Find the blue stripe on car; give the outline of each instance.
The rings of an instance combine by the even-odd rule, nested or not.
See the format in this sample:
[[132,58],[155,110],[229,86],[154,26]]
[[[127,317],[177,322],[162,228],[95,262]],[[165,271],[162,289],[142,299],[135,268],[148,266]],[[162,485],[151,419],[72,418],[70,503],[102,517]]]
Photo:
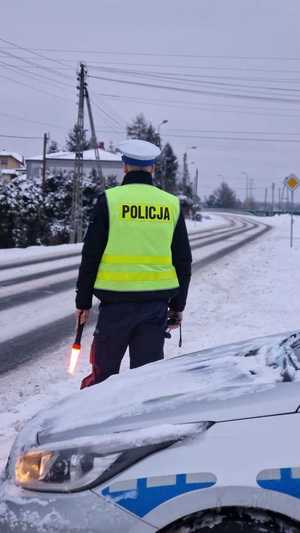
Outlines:
[[[155,478],[142,478],[137,480],[136,489],[130,490],[114,491],[113,484],[100,492],[105,498],[110,498],[118,505],[138,516],[143,517],[148,513],[165,502],[182,494],[201,489],[206,489],[216,484],[216,478],[211,474],[208,475],[208,480],[201,482],[187,482],[187,474],[178,474],[175,476],[166,476],[163,482],[163,477],[161,486],[155,486],[152,480]],[[170,484],[168,484],[168,477],[170,480]]]
[[258,485],[262,488],[286,494],[294,497],[300,499],[300,478],[295,475],[295,470],[299,469],[285,468],[279,469],[274,469],[274,472],[279,474],[277,479],[273,479],[277,477],[276,475],[265,476],[267,477],[264,480],[264,472],[270,472],[272,475],[272,470],[266,471],[261,472],[258,477],[257,480]]

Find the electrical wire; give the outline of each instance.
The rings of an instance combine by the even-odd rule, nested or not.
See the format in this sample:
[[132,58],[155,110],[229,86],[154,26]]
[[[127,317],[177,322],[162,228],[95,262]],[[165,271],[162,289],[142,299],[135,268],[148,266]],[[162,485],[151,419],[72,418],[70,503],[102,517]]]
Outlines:
[[211,91],[199,89],[186,88],[167,85],[160,85],[152,83],[148,83],[136,81],[113,78],[109,78],[102,76],[89,75],[90,78],[105,81],[116,83],[142,87],[156,89],[160,89],[178,92],[182,92],[186,93],[204,95],[220,97],[241,99],[273,102],[296,103],[300,104],[300,99],[284,98],[280,96],[256,95],[236,93],[223,92],[219,91]]
[[122,124],[111,115],[104,110],[94,99],[92,100],[91,100],[94,106],[104,115],[115,125],[122,127]]
[[224,60],[228,59],[233,60],[255,60],[264,61],[268,60],[275,61],[284,61],[288,60],[295,61],[300,61],[300,57],[280,56],[250,56],[228,55],[211,55],[187,53],[188,54],[180,53],[163,53],[127,51],[112,51],[84,49],[51,48],[35,48],[32,50],[45,52],[66,53],[78,53],[82,54],[89,53],[99,55],[122,55],[160,57],[187,57],[203,59],[219,59]]
[[23,140],[27,139],[28,140],[39,140],[43,137],[41,136],[26,136],[14,135],[0,134],[0,137],[3,138],[21,139]]
[[[201,81],[219,80],[223,81],[226,80],[242,82],[244,81],[254,83],[258,82],[271,83],[276,83],[280,82],[285,83],[300,83],[300,78],[279,78],[276,75],[276,79],[262,77],[242,77],[240,76],[209,74],[205,72],[195,74],[194,72],[182,73],[181,71],[177,72],[167,72],[163,66],[165,72],[144,70],[134,70],[115,68],[104,66],[99,66],[99,67],[89,64],[89,69],[96,70],[100,70],[103,72],[123,73],[130,75],[134,74],[135,75],[144,76],[157,75],[166,77],[168,79],[171,77],[175,79],[179,79],[181,81],[188,81],[190,77],[192,81]],[[299,71],[292,73],[299,75]],[[267,74],[264,69],[264,74]]]
[[195,135],[173,134],[168,134],[169,137],[182,138],[190,138],[202,140],[225,141],[251,142],[266,143],[278,143],[276,142],[285,143],[300,143],[300,139],[283,139],[273,138],[275,139],[267,138],[254,138],[244,137],[246,138],[238,137],[223,137],[204,135]]
[[[130,63],[122,61],[116,62],[106,61],[100,61],[102,62],[94,63],[88,62],[89,68],[96,69],[102,69],[107,66],[118,65],[123,67],[126,66],[131,66],[149,68],[153,68],[154,67],[162,69],[165,71],[171,68],[177,68],[181,71],[189,68],[194,70],[199,69],[202,71],[218,71],[246,72],[247,74],[250,72],[261,72],[265,74],[272,74],[270,73],[279,74],[300,74],[299,67],[297,70],[275,69],[271,69],[266,65],[262,68],[257,68],[249,66],[245,67],[239,66],[232,66],[204,65],[194,65],[167,63],[169,64],[149,63]],[[65,59],[65,62],[75,63],[73,59]]]
[[29,119],[23,116],[16,115],[0,111],[0,115],[3,116],[24,122],[29,123],[40,125],[63,130],[65,131],[65,127],[50,123],[41,121],[37,121],[32,119]]
[[[16,48],[20,50],[28,52],[31,54],[43,59],[60,64],[64,66],[65,66],[65,64],[59,60],[56,60],[43,55],[37,52],[33,49],[28,48],[18,45],[18,44],[11,41],[8,41],[0,37],[0,42],[5,42],[3,43],[9,44],[14,48]],[[19,56],[14,56],[18,59],[28,63],[35,64],[28,59],[22,58]],[[55,73],[56,71],[50,67],[47,67],[40,65],[40,68],[49,70]],[[8,54],[12,56],[14,55],[9,52],[5,52]],[[35,65],[37,65],[36,62]]]
[[40,93],[49,95],[69,102],[71,100],[59,95],[55,94],[40,88],[34,87],[33,86],[23,82],[24,81],[17,80],[13,78],[7,76],[1,75],[1,78],[25,87]]
[[[300,89],[285,87],[258,85],[243,84],[244,81],[257,84],[257,81],[264,83],[277,83],[279,80],[267,80],[256,78],[242,78],[226,76],[210,76],[208,75],[202,76],[191,74],[181,75],[177,73],[162,73],[122,69],[108,67],[101,70],[105,73],[123,75],[131,77],[147,78],[152,81],[157,79],[168,82],[173,81],[177,83],[182,83],[182,82],[194,85],[218,87],[234,89],[258,90],[292,92],[300,92]],[[223,80],[237,81],[240,83],[229,83]],[[293,80],[297,83],[300,80]],[[288,84],[292,80],[287,80]]]
[[[168,100],[143,97],[135,97],[117,94],[94,92],[94,95],[98,95],[106,98],[123,100],[135,103],[139,103],[145,105],[152,105],[156,107],[173,108],[178,109],[182,108],[187,109],[191,109],[227,113],[244,114],[249,115],[272,117],[290,118],[294,119],[300,116],[300,114],[295,113],[291,114],[284,113],[284,114],[275,112],[269,108],[240,106],[232,104],[220,104],[216,103],[212,104],[203,104],[189,101],[173,100]],[[287,111],[283,108],[276,108],[280,111]]]
[[40,80],[48,82],[49,81],[59,87],[59,88],[64,87],[70,87],[70,85],[58,80],[56,80],[47,76],[42,75],[38,73],[34,73],[23,68],[19,66],[13,65],[0,60],[0,65],[6,66],[7,67],[15,71],[19,74],[24,76],[24,75],[31,78]]

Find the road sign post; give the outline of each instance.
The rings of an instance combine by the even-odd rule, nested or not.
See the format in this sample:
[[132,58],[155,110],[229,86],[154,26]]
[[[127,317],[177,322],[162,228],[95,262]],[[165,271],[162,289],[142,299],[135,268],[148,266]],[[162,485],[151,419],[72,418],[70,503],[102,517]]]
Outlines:
[[292,190],[291,193],[291,221],[290,238],[290,246],[292,249],[293,245],[293,236],[294,218],[294,190]]
[[294,247],[293,246],[294,220],[294,193],[300,183],[299,179],[294,175],[292,174],[286,178],[285,183],[287,187],[291,192],[291,213],[290,211],[291,216],[290,235],[290,248]]

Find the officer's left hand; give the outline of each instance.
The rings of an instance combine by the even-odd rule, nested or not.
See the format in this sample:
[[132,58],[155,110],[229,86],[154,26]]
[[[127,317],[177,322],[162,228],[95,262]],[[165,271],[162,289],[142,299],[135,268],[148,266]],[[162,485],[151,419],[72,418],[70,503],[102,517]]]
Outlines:
[[177,329],[181,324],[182,323],[183,313],[178,311],[175,311],[170,309],[168,312],[168,318],[167,327],[167,331],[174,330],[172,329]]

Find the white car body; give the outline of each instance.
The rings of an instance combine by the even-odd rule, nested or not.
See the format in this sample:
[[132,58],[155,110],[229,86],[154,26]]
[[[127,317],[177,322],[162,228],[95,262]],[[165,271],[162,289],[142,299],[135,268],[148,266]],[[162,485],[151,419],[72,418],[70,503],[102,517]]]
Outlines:
[[[14,445],[0,491],[0,518],[1,532],[23,531],[44,533],[50,531],[98,533],[153,533],[193,513],[224,508],[252,508],[279,514],[300,524],[300,456],[299,452],[300,398],[298,346],[299,334],[254,340],[187,355],[152,364],[111,378],[102,384],[80,392],[39,415],[26,425]],[[65,494],[58,492],[30,490],[15,485],[14,472],[17,457],[31,449],[66,449],[76,445],[77,449],[93,446],[108,454],[118,450],[136,450],[169,440],[173,443],[141,458],[100,482],[84,490]]]

